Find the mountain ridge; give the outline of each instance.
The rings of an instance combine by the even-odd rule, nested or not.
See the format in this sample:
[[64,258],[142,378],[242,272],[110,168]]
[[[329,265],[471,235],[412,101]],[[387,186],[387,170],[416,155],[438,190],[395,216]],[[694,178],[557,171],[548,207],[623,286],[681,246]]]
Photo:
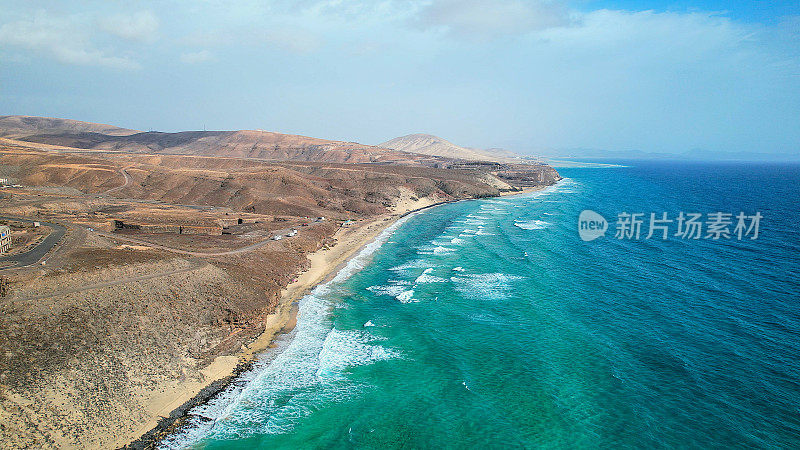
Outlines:
[[347,142],[260,130],[159,132],[153,131],[144,132],[116,127],[112,125],[98,124],[67,119],[59,119],[31,116],[0,116],[0,137],[26,142],[67,147],[86,150],[183,155],[233,157],[275,160],[287,160],[356,163],[396,163],[413,164],[432,163],[436,158],[429,155],[416,154],[353,142]]

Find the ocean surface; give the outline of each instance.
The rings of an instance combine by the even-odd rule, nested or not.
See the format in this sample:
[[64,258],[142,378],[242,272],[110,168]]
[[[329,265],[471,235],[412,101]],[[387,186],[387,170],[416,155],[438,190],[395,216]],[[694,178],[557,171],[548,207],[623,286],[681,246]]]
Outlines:
[[[298,326],[220,397],[192,411],[190,425],[164,443],[164,447],[220,449],[281,448],[800,448],[800,166],[775,164],[640,162],[609,169],[560,169],[565,180],[544,191],[512,197],[460,202],[430,209],[404,219],[367,248],[329,283],[318,287],[301,301]],[[676,237],[676,221],[665,240],[660,230],[647,240],[650,213],[676,220],[680,212],[708,214],[731,213],[730,237],[689,239]],[[578,236],[578,215],[589,208],[609,221],[606,235],[587,243]],[[644,213],[640,239],[614,237],[619,213]],[[739,212],[762,215],[757,240],[744,230],[740,241],[734,232]]]

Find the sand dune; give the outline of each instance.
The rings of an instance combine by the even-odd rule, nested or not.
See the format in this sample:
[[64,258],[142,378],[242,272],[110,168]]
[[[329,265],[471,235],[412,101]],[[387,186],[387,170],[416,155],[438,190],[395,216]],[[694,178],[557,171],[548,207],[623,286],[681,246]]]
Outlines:
[[513,153],[507,150],[497,148],[485,150],[464,147],[456,145],[440,137],[428,134],[411,134],[404,136],[395,138],[378,145],[381,147],[402,151],[456,159],[502,162],[519,162],[520,156]]

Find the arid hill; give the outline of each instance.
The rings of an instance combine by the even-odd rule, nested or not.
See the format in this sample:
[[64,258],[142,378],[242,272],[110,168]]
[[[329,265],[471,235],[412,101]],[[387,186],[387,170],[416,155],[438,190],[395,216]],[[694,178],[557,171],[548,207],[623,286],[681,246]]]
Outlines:
[[6,116],[0,116],[0,137],[15,138],[21,138],[40,134],[63,133],[100,133],[113,136],[121,136],[139,133],[139,131],[122,128],[111,125],[102,124],[66,119],[29,116],[8,115]]

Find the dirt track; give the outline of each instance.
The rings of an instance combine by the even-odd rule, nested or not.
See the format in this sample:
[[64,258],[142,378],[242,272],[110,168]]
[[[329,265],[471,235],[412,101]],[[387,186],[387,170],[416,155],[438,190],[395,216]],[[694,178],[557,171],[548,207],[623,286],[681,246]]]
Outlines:
[[104,288],[113,286],[123,284],[163,277],[197,270],[206,266],[208,263],[198,259],[189,260],[195,265],[193,267],[140,276],[117,279],[113,281],[98,283],[82,286],[77,288],[61,289],[57,292],[15,299],[15,301],[21,301],[38,300],[96,289]]
[[203,257],[207,257],[226,256],[244,253],[252,251],[267,245],[272,239],[271,237],[253,244],[240,248],[228,251],[220,252],[197,252],[178,249],[138,239],[101,232],[95,232],[99,235],[111,239],[124,241],[146,246],[184,255]]

